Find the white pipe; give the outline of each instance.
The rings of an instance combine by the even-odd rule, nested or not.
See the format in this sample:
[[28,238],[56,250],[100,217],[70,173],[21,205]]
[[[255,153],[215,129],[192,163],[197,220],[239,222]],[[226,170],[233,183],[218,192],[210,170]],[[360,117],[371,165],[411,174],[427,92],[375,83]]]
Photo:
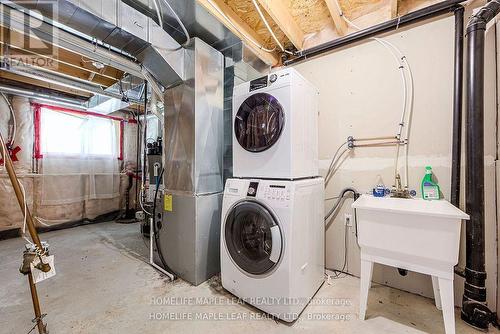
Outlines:
[[183,46],[187,46],[190,43],[191,39],[190,35],[185,26],[182,22],[177,14],[173,9],[169,3],[168,4],[167,0],[163,0],[163,1],[172,13],[174,16],[174,17],[181,27],[185,35],[186,39],[185,44],[184,42]]
[[233,29],[241,34],[245,39],[258,48],[263,51],[271,53],[275,51],[276,49],[277,48],[269,49],[268,49],[261,45],[255,41],[244,32],[237,28],[222,10],[215,4],[214,4],[212,0],[207,0],[208,2],[218,13],[220,15],[231,25]]
[[[403,84],[404,97],[403,98],[403,110],[397,134],[397,138],[405,147],[405,175],[404,184],[407,190],[409,187],[409,168],[408,164],[409,158],[409,136],[413,111],[414,87],[412,70],[406,58],[396,46],[388,41],[380,38],[373,37],[372,39],[376,41],[386,48],[389,51],[396,61],[401,72]],[[344,15],[338,1],[335,1],[340,13],[340,16],[351,26],[359,30],[360,28],[344,16]],[[397,145],[395,163],[395,183],[398,172],[400,145]],[[405,135],[402,139],[403,133],[403,128],[405,131]],[[405,69],[408,74],[408,79],[405,74]],[[407,118],[408,120],[407,124],[404,123]]]
[[162,15],[159,4],[158,5],[158,0],[153,0],[153,1],[155,8],[157,16],[159,22],[159,26],[163,29],[163,22]]
[[259,15],[261,19],[264,23],[268,31],[271,35],[275,41],[278,46],[280,47],[281,51],[289,54],[293,54],[293,53],[287,50],[286,50],[273,31],[270,26],[268,22],[265,17],[256,1],[257,0],[252,0],[253,4]]

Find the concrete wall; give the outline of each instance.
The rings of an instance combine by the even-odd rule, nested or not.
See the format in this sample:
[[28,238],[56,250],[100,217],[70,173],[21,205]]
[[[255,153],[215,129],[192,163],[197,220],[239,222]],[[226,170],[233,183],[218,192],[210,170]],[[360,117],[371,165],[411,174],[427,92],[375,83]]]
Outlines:
[[[400,76],[393,59],[386,49],[371,39],[321,57],[298,64],[294,67],[320,89],[320,164],[324,174],[336,149],[348,136],[361,137],[395,136],[401,113],[402,93]],[[385,37],[399,47],[406,56],[413,69],[415,85],[415,98],[413,122],[410,140],[410,188],[419,191],[426,165],[431,165],[440,184],[444,197],[450,198],[452,122],[454,31],[454,17],[448,17],[398,31]],[[495,176],[496,142],[495,28],[488,30],[487,54],[486,115],[485,119],[486,133],[485,159],[486,165],[486,240],[488,281],[488,301],[492,309],[496,309],[496,298],[497,268]],[[354,187],[363,193],[371,190],[380,175],[388,188],[393,184],[395,148],[359,148],[351,152],[331,181],[327,189],[327,209],[333,204],[333,200],[345,186]],[[426,296],[433,296],[430,277],[414,273],[402,278],[394,268],[375,265],[374,281]],[[329,268],[341,269],[344,261],[344,213],[352,213],[350,208],[351,200],[347,200],[337,216],[328,224],[326,244],[326,263]],[[347,271],[359,276],[360,259],[354,229],[347,227]],[[460,306],[464,281],[455,275],[456,303]],[[463,244],[460,264],[464,267]]]

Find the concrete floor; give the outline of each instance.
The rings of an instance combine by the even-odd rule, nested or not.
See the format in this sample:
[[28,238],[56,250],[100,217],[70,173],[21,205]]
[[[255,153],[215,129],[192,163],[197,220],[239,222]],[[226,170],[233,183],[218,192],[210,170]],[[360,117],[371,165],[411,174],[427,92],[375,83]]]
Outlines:
[[[57,276],[38,285],[43,312],[47,313],[46,320],[50,333],[165,333],[169,332],[192,333],[291,333],[304,331],[318,333],[444,333],[441,314],[434,306],[432,300],[375,284],[371,288],[366,322],[357,320],[358,290],[358,279],[351,277],[335,279],[325,283],[316,296],[315,305],[309,305],[299,319],[291,325],[266,318],[255,308],[234,302],[231,295],[224,291],[217,277],[197,287],[193,287],[180,280],[172,283],[146,263],[148,248],[139,233],[139,224],[121,225],[113,222],[86,226],[43,234],[42,239],[50,243],[52,252],[56,257]],[[27,333],[31,327],[32,311],[27,281],[18,271],[21,260],[21,253],[24,243],[22,239],[0,241],[0,333]],[[457,333],[478,333],[459,320],[459,312],[457,308]],[[206,299],[196,301],[200,296]]]

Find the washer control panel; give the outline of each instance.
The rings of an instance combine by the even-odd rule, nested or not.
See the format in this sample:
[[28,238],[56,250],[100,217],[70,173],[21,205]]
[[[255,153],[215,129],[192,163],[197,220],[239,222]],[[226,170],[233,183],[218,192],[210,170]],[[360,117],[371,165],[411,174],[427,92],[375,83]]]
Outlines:
[[271,184],[265,187],[264,195],[264,198],[268,200],[280,202],[286,202],[290,201],[290,188],[285,185],[275,184]]

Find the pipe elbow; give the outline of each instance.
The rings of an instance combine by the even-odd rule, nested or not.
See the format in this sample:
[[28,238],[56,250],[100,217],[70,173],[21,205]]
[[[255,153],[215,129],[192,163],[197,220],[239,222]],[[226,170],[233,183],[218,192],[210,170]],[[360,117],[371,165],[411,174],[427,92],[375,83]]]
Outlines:
[[500,3],[495,1],[491,1],[484,6],[475,14],[471,18],[467,26],[467,34],[476,30],[486,30],[487,23],[493,19],[496,15],[500,13]]

